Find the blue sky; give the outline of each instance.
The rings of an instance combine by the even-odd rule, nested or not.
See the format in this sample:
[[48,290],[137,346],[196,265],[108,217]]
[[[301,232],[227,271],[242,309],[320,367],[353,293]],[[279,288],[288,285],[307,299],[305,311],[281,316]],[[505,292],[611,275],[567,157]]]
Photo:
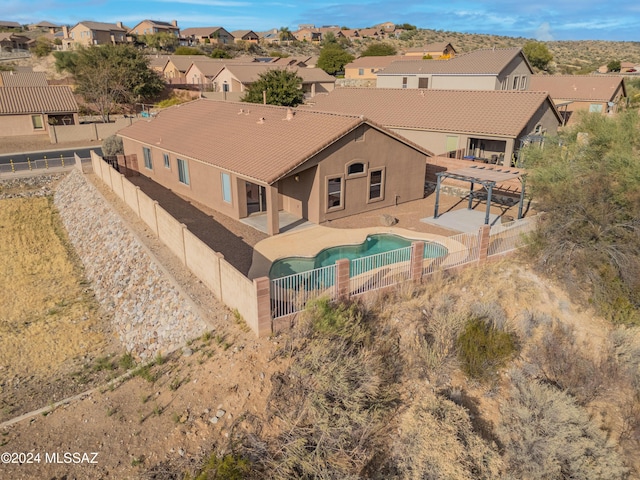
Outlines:
[[112,23],[119,21],[130,27],[144,19],[168,21],[176,19],[180,28],[203,26],[222,26],[228,30],[247,29],[259,31],[286,26],[295,31],[299,23],[311,23],[317,25],[345,25],[351,28],[360,28],[387,21],[398,23],[410,23],[422,28],[472,33],[483,33],[550,40],[607,40],[640,41],[640,0],[619,0],[612,2],[589,0],[538,0],[534,1],[502,0],[483,2],[468,0],[406,0],[402,2],[367,0],[353,0],[343,3],[321,0],[292,1],[286,0],[266,1],[228,0],[81,0],[0,0],[0,20],[16,21],[22,24],[46,20],[54,23],[73,25],[79,21],[90,20]]

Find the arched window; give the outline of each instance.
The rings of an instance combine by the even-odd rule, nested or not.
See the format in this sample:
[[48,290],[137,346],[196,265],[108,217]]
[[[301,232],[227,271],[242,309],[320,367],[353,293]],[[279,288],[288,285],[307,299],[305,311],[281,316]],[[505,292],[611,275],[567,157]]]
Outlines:
[[360,162],[357,162],[349,164],[347,169],[347,173],[349,176],[354,175],[361,174],[365,172],[365,167],[364,163]]

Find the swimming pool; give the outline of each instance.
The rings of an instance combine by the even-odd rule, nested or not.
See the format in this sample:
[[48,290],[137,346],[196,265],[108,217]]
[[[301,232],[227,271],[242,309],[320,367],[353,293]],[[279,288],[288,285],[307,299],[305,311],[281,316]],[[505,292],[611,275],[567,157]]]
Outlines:
[[[283,258],[275,261],[272,265],[269,272],[269,279],[275,279],[298,273],[302,273],[317,268],[335,264],[336,260],[343,259],[352,260],[367,256],[388,252],[410,246],[415,240],[392,234],[374,234],[367,237],[361,244],[330,247],[322,250],[314,257],[303,257],[295,256]],[[448,251],[445,246],[432,242],[425,242],[424,258],[436,258],[446,255]],[[395,259],[397,261],[409,261],[408,253],[406,258]]]

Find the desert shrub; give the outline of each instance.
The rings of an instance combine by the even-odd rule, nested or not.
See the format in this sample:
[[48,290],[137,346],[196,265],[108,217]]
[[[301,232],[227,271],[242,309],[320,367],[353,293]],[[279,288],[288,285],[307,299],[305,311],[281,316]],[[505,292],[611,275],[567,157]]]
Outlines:
[[240,456],[230,454],[219,456],[214,452],[209,457],[198,473],[194,480],[242,480],[246,478],[250,471],[250,462],[246,459]]
[[123,145],[122,138],[116,135],[111,135],[103,140],[102,147],[102,151],[105,156],[114,156],[120,154],[124,154],[124,149]]
[[501,478],[503,463],[496,448],[485,441],[475,432],[468,413],[464,408],[431,392],[422,392],[415,403],[402,416],[400,423],[400,434],[393,443],[392,461],[398,473],[397,478],[409,480],[436,479],[492,479]]
[[489,380],[495,377],[498,369],[504,366],[518,349],[516,338],[514,334],[496,328],[487,317],[474,315],[469,318],[463,331],[457,339],[458,357],[461,362],[461,368],[471,378],[482,380]]
[[375,459],[381,444],[385,420],[399,399],[396,384],[400,369],[397,332],[382,329],[374,331],[366,314],[358,304],[341,304],[332,309],[328,301],[322,300],[309,307],[292,341],[291,350],[296,352],[295,360],[284,373],[275,375],[272,379],[273,388],[268,403],[268,413],[276,417],[283,426],[281,435],[266,442],[270,448],[269,455],[263,460],[264,478],[356,478]]
[[614,358],[608,346],[605,345],[598,349],[597,354],[589,353],[592,349],[588,346],[577,342],[575,334],[572,328],[556,322],[553,326],[544,329],[540,338],[529,348],[528,357],[535,367],[539,377],[572,395],[579,404],[584,405],[593,400],[614,381],[617,376],[617,362]]
[[512,386],[509,399],[501,405],[501,422],[498,426],[497,433],[504,447],[504,459],[507,465],[508,478],[519,479],[525,478],[530,480],[567,478],[594,479],[626,479],[628,472],[617,452],[609,445],[603,432],[592,423],[586,411],[577,405],[570,396],[552,386],[538,382],[517,371],[511,371]]

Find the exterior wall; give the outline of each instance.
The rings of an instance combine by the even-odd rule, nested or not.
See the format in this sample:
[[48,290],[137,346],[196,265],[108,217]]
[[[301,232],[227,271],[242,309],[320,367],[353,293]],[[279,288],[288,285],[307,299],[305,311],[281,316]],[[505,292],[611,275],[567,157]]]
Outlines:
[[[317,222],[319,223],[422,198],[424,193],[425,155],[370,127],[363,125],[319,154],[313,161],[318,165],[312,190],[318,192],[314,195],[319,205],[314,205],[315,213],[309,207],[309,220],[316,221],[313,217],[317,216]],[[327,209],[327,179],[334,176],[343,176],[342,193],[343,208],[332,210]],[[378,168],[384,168],[383,194],[380,200],[369,200],[369,171]],[[347,165],[355,161],[366,164],[365,174],[347,176]],[[362,141],[355,141],[359,134],[364,136]]]
[[[80,44],[86,46],[98,44],[110,44],[114,42],[117,43],[122,43],[126,42],[126,36],[124,31],[93,31],[81,23],[70,30],[74,44]],[[112,41],[112,35],[114,36]]]
[[[372,80],[376,80],[377,76],[375,72],[379,70],[379,68],[345,68],[345,78],[348,79]],[[360,74],[360,70],[362,70],[362,74]]]
[[542,129],[542,132],[547,135],[552,136],[556,135],[559,127],[559,121],[547,102],[544,102],[532,117],[519,136],[520,137],[530,134],[536,134],[536,128],[539,124]]
[[252,33],[248,33],[243,36],[244,37],[238,38],[234,38],[234,43],[239,43],[243,41],[250,43],[256,43],[256,45],[259,41],[259,38],[257,34]]
[[210,84],[210,81],[195,64],[192,64],[190,68],[186,71],[185,75],[185,79],[186,83],[190,84],[203,85]]
[[[529,90],[529,86],[532,73],[522,56],[518,54],[510,63],[501,73],[501,74],[498,78],[498,85],[495,89],[514,90]],[[518,83],[519,84],[517,88],[513,88],[513,81],[516,76],[519,78]],[[524,88],[522,88],[522,77],[526,78]],[[505,88],[502,88],[503,81],[505,81]]]
[[429,88],[434,89],[470,90],[495,90],[496,80],[496,75],[436,75],[438,76],[431,76]]
[[0,137],[5,137],[29,135],[47,135],[48,133],[49,126],[47,122],[47,116],[43,115],[43,129],[34,129],[32,121],[32,114],[26,115],[0,115]]
[[76,125],[61,125],[49,126],[49,133],[52,143],[68,142],[75,141],[84,141],[101,140],[117,133],[117,131],[137,121],[142,120],[142,118],[120,118],[112,123],[108,123],[78,124],[77,114],[73,114]]
[[221,92],[223,88],[222,86],[226,83],[229,87],[230,92],[242,91],[240,81],[239,83],[237,79],[230,71],[225,68],[212,80],[217,84],[217,89]]

